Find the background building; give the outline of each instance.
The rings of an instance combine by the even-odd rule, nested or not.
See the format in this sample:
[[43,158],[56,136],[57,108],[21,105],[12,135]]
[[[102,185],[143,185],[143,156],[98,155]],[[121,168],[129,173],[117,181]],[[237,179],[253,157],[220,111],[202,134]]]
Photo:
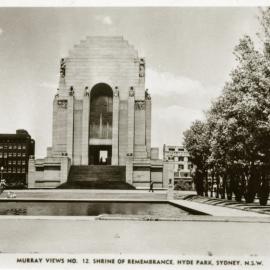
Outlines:
[[28,163],[29,157],[34,155],[35,149],[35,141],[31,137],[26,130],[17,130],[15,134],[0,134],[0,165],[2,177],[6,180],[9,187],[20,188],[26,187],[27,183]]
[[174,165],[174,181],[175,189],[182,190],[193,190],[193,184],[191,176],[191,171],[193,167],[193,166],[189,159],[189,154],[187,150],[182,146],[163,145],[163,158],[164,162],[172,162]]

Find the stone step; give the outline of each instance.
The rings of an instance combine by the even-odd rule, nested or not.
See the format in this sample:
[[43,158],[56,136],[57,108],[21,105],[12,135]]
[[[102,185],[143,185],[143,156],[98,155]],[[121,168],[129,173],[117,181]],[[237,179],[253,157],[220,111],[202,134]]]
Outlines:
[[105,45],[99,47],[97,46],[86,46],[88,45],[82,46],[83,45],[79,46],[69,51],[74,54],[79,53],[88,52],[96,52],[99,54],[105,54],[109,52],[114,53],[112,54],[117,54],[121,55],[121,51],[122,51],[127,54],[136,55],[136,51],[131,47],[123,46],[117,46],[109,47]]
[[108,181],[117,182],[115,181],[121,182],[125,182],[125,166],[118,166],[91,165],[87,166],[71,166],[70,173],[69,172],[68,182],[75,182],[84,181],[88,182],[95,181],[99,181],[103,182]]
[[57,188],[68,189],[114,189],[123,190],[136,189],[131,185],[130,185],[127,183],[119,181],[114,181],[116,182],[110,181],[80,181],[76,182],[68,182],[64,184]]

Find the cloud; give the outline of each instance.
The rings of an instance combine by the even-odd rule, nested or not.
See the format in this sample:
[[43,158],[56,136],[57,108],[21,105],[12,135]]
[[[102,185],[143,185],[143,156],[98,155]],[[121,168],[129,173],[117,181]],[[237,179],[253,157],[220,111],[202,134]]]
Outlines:
[[54,83],[52,82],[48,82],[42,81],[44,82],[41,82],[37,85],[40,87],[47,89],[55,89],[56,92],[57,86],[58,85],[55,81]]
[[160,106],[167,107],[175,105],[192,109],[193,108],[204,110],[208,109],[212,100],[214,99],[221,93],[222,85],[205,85],[201,82],[195,79],[176,75],[172,73],[166,72],[161,72],[148,68],[146,71],[146,88],[149,88],[149,91],[156,103]]
[[95,17],[97,21],[99,21],[104,24],[107,25],[112,25],[113,22],[110,16],[101,16],[99,15]]
[[191,109],[180,106],[175,105],[168,107],[161,108],[154,103],[152,105],[152,146],[158,146],[162,152],[162,144],[180,145],[182,144],[183,132],[189,128],[192,122],[198,119],[203,119],[204,115],[202,110],[196,109]]
[[146,72],[146,76],[147,80],[146,83],[147,87],[154,90],[153,94],[163,96],[174,95],[194,93],[195,92],[201,94],[199,95],[205,94],[205,90],[201,83],[200,82],[186,77],[178,76],[168,72],[159,72],[155,70],[151,69],[147,69]]
[[3,33],[3,29],[1,27],[0,29],[0,35],[4,34]]
[[168,72],[160,72],[155,70],[151,68],[146,68],[146,88],[149,88],[150,92],[154,95],[165,97],[180,96],[191,97],[194,99],[209,99],[217,97],[221,92],[222,84],[218,85],[205,85],[200,81],[193,78],[182,76],[176,75],[172,73]]
[[193,121],[204,118],[204,111],[208,109],[212,100],[220,94],[221,88],[220,86],[206,85],[195,79],[182,76],[178,76],[172,73],[166,72],[161,72],[148,68],[146,71],[146,86],[152,96],[152,146],[158,146],[162,152],[162,145],[167,144],[178,145],[182,144],[183,132],[188,129]]

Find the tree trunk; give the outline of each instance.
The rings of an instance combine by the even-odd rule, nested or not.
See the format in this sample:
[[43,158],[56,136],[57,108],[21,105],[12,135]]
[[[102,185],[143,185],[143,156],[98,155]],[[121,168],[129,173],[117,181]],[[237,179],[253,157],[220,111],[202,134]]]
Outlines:
[[203,180],[203,175],[200,170],[197,170],[195,173],[194,179],[196,191],[197,191],[197,195],[202,196],[204,195],[204,189],[203,185],[204,187]]
[[213,191],[214,177],[214,171],[212,171],[211,176],[211,185],[210,196],[213,197]]
[[219,198],[220,186],[220,177],[218,173],[216,176],[216,187],[217,185],[216,192],[216,196],[214,197]]
[[207,169],[204,174],[205,176],[205,188],[204,192],[206,197],[208,197],[208,174]]
[[241,180],[239,176],[240,175],[234,174],[233,185],[233,190],[235,195],[235,199],[237,202],[241,202],[243,194],[243,189]]
[[247,187],[245,196],[246,202],[247,203],[253,203],[255,199],[256,194],[258,191],[260,180],[260,175],[258,170],[257,170],[253,167],[251,170],[250,175],[249,182],[248,180]]
[[228,174],[226,176],[226,192],[227,198],[228,200],[232,200],[232,181],[231,176],[232,175]]
[[226,178],[226,174],[223,174],[223,176],[222,181],[223,179],[222,183],[222,187],[221,198],[224,199],[225,199],[226,187],[226,183],[227,179]]
[[258,194],[260,205],[264,206],[267,205],[270,189],[269,186],[269,178],[264,175],[263,174],[262,181],[262,182],[260,186]]

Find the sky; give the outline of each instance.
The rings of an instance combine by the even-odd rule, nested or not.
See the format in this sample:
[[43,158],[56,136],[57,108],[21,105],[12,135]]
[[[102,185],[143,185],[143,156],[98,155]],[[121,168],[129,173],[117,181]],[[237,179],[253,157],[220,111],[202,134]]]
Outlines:
[[92,7],[84,8],[2,8],[0,10],[0,133],[14,133],[18,128],[26,129],[36,141],[36,157],[44,157],[46,153],[46,148],[51,145],[52,135],[52,102],[58,86],[60,58],[68,56],[68,50],[88,35],[121,35],[138,50],[140,57],[146,57],[146,85],[152,97],[152,147],[160,147],[161,153],[163,144],[181,145],[183,141],[183,131],[189,128],[194,119],[203,119],[205,111],[210,107],[211,101],[221,94],[223,85],[229,78],[229,74],[235,65],[233,50],[243,35],[247,34],[255,39],[259,26],[257,18],[259,12],[256,7],[178,7],[166,8],[162,7],[96,8]]

